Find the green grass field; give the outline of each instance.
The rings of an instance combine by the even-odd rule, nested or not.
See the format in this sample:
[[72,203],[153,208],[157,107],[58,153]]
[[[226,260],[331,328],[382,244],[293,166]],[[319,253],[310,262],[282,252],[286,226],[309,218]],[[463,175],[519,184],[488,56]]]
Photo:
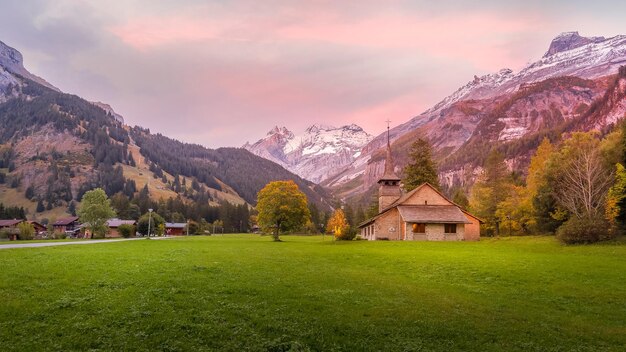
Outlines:
[[74,350],[251,351],[618,351],[626,351],[626,245],[622,244],[562,247],[551,237],[489,239],[476,243],[454,242],[352,242],[342,243],[322,242],[320,237],[284,237],[285,242],[273,243],[269,238],[250,235],[161,239],[73,246],[0,250],[0,351]]

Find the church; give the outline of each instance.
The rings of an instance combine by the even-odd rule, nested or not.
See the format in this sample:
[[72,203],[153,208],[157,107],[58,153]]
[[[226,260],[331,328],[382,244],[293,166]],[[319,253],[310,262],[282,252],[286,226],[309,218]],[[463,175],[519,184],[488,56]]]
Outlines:
[[368,240],[404,240],[427,241],[477,241],[480,237],[480,226],[481,220],[461,208],[428,183],[423,184],[408,193],[403,194],[400,185],[400,178],[395,174],[390,144],[388,138],[384,174],[379,180],[379,214],[358,225],[361,237]]

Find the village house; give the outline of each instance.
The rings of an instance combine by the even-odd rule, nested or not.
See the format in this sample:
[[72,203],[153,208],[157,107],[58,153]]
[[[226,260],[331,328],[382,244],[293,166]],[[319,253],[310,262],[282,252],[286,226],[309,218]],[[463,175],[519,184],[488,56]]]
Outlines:
[[23,222],[25,221],[21,219],[13,219],[11,220],[0,220],[0,230],[5,230],[8,234],[8,239],[12,241],[17,240],[19,235],[19,230],[18,225]]
[[61,232],[68,234],[76,234],[80,229],[79,217],[73,217],[63,218],[59,219],[53,223],[53,227],[54,231]]
[[480,237],[480,220],[450,200],[430,184],[425,183],[410,192],[403,194],[400,184],[400,178],[395,174],[390,144],[388,139],[385,166],[385,172],[378,182],[379,186],[379,213],[359,225],[361,238],[372,240],[407,240],[430,241],[477,241]]
[[33,226],[34,229],[36,234],[41,234],[47,231],[47,230],[46,226],[45,226],[40,223],[36,221],[32,221],[26,221],[29,223]]
[[165,235],[172,236],[176,236],[185,235],[185,231],[187,224],[185,223],[165,223]]
[[109,229],[107,233],[106,237],[117,238],[117,237],[121,237],[123,236],[119,233],[118,228],[122,225],[130,225],[135,226],[136,222],[135,220],[123,220],[115,218],[107,220],[107,225]]

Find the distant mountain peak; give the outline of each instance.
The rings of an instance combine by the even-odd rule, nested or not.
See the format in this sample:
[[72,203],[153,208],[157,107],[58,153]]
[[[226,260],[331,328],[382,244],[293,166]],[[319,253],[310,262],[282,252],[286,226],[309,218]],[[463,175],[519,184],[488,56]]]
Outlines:
[[289,139],[289,138],[293,138],[293,134],[290,130],[283,126],[282,127],[276,126],[270,130],[267,134],[267,136],[281,135]]
[[61,91],[45,80],[29,72],[23,65],[23,57],[21,53],[16,49],[11,47],[4,43],[5,42],[0,41],[0,66],[10,73],[19,75],[43,85],[56,91]]
[[580,35],[578,31],[572,31],[570,32],[563,32],[553,39],[548,50],[544,56],[546,57],[562,52],[567,51],[592,43],[597,43],[606,40],[604,37],[584,37]]
[[371,140],[372,136],[366,133],[360,126],[353,124],[337,127],[321,124],[312,124],[302,134],[295,135],[285,127],[276,126],[263,138],[253,144],[247,143],[242,147],[257,155],[276,162],[295,173],[314,182],[319,182],[330,175],[340,171],[354,160],[361,152],[361,148]]
[[0,41],[0,64],[9,69],[16,66],[23,68],[23,58],[21,53],[17,50],[11,47]]

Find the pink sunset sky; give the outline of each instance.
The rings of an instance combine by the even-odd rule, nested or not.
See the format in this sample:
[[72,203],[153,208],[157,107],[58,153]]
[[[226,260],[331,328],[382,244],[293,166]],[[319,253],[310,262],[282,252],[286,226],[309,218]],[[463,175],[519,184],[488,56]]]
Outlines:
[[373,135],[382,132],[388,118],[395,125],[406,121],[430,107],[478,75],[495,72],[502,68],[518,69],[543,55],[553,37],[564,31],[577,31],[586,36],[612,36],[626,33],[626,4],[622,1],[340,1],[226,1],[169,1],[10,0],[2,2],[0,17],[0,40],[23,52],[26,68],[67,92],[110,104],[131,125],[140,125],[174,138],[211,147],[240,146],[247,141],[256,141],[275,125],[285,126],[298,134],[311,124],[342,125],[356,123]]

